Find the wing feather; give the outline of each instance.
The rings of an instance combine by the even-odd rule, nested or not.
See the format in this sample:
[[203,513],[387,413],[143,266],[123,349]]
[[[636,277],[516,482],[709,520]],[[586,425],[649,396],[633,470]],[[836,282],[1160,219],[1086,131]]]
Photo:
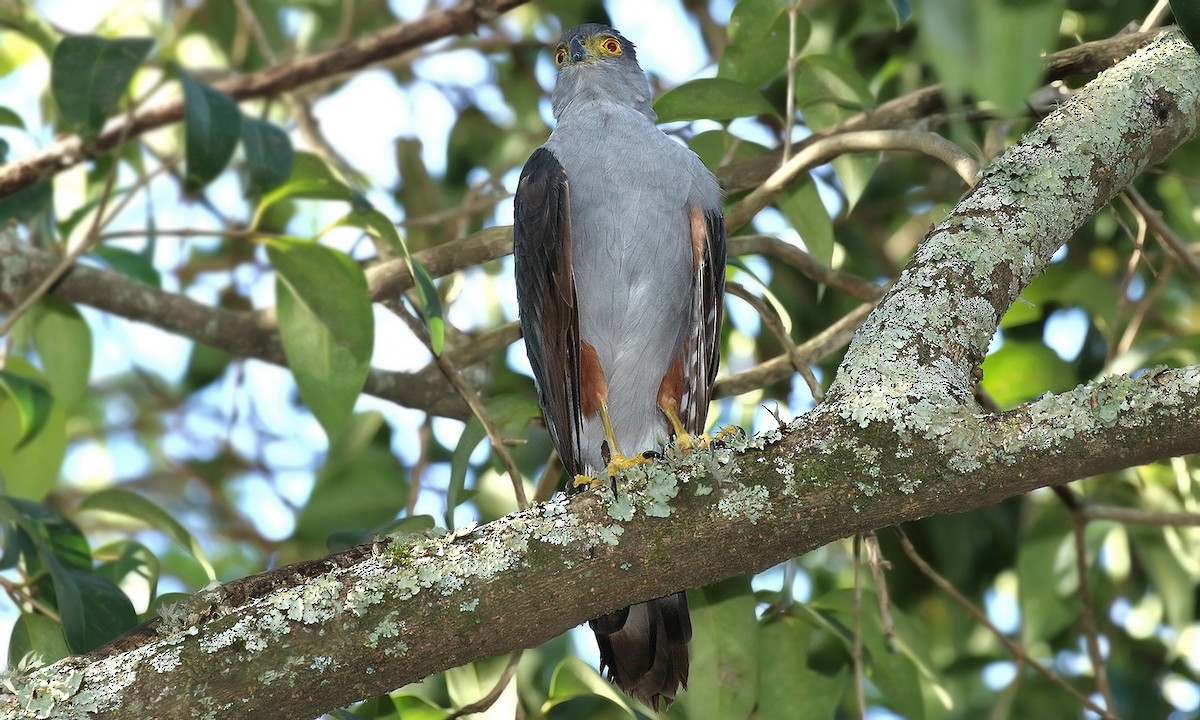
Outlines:
[[566,172],[553,153],[540,147],[530,157],[523,169],[514,201],[514,265],[520,321],[540,403],[551,436],[569,476],[584,472],[579,450],[581,424],[580,403],[579,324],[571,256],[571,233],[569,213],[569,190]]
[[702,242],[692,241],[701,253],[692,289],[691,331],[688,343],[688,355],[681,403],[682,419],[686,430],[693,434],[703,433],[713,386],[719,363],[726,261],[726,232],[723,214],[718,207],[703,210],[704,216]]

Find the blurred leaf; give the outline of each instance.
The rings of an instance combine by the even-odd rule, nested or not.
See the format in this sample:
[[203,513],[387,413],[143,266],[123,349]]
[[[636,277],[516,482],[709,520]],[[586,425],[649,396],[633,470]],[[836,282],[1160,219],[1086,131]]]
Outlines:
[[54,397],[67,410],[74,408],[86,393],[92,361],[92,336],[89,326],[77,308],[54,297],[44,297],[32,308],[27,317],[32,326],[32,339]]
[[[454,529],[453,511],[466,497],[460,497],[464,487],[470,456],[482,440],[486,439],[486,432],[477,417],[472,417],[467,423],[454,450],[451,462],[451,472],[447,487],[446,508],[446,524],[449,529]],[[511,436],[520,432],[532,420],[541,416],[541,409],[531,396],[509,394],[491,398],[485,402],[486,413],[502,435]]]
[[[721,55],[718,73],[719,77],[735,80],[752,87],[758,87],[785,71],[789,54],[789,21],[785,3],[778,0],[740,0],[732,11],[728,27],[730,42]],[[796,52],[804,47],[811,31],[810,23],[804,15],[796,14]]]
[[25,656],[31,654],[37,657],[40,665],[46,665],[70,655],[62,624],[44,615],[22,612],[14,624],[9,641],[8,656],[8,666],[10,670],[17,668]]
[[151,500],[139,494],[120,488],[107,488],[86,496],[80,506],[80,510],[92,510],[109,512],[135,519],[166,534],[172,541],[198,561],[211,581],[216,579],[216,573],[196,539],[175,519]]
[[49,419],[54,398],[43,385],[19,374],[0,369],[0,390],[7,395],[7,399],[0,398],[0,403],[10,405],[16,409],[19,427],[15,449],[19,449],[40,432]]
[[1009,114],[1022,111],[1027,97],[1040,82],[1042,71],[1042,52],[1053,50],[1063,10],[1062,0],[1045,0],[1037,2],[1014,2],[1010,0],[981,0],[965,3],[954,0],[922,0],[916,17],[922,49],[944,84],[952,105],[956,103],[963,92],[969,92],[977,99],[995,104],[1001,112]]
[[186,390],[192,392],[208,386],[223,376],[231,361],[231,356],[226,352],[212,347],[202,342],[193,343],[187,367],[184,374],[183,383]]
[[156,555],[141,543],[131,540],[120,540],[95,550],[95,557],[100,561],[95,571],[98,575],[111,581],[129,596],[139,598],[138,605],[149,604],[155,596],[160,573],[160,563]]
[[1061,392],[1072,388],[1078,383],[1074,368],[1043,343],[1006,340],[1000,348],[986,357],[982,365],[983,377],[982,385],[1001,408],[1006,409],[1036,398],[1047,392]]
[[111,269],[131,279],[137,280],[156,288],[161,288],[161,276],[150,260],[141,254],[121,247],[108,245],[99,245],[92,249],[87,255],[96,257],[103,261]]
[[778,196],[776,204],[800,235],[809,253],[826,266],[832,266],[834,244],[833,225],[829,213],[824,204],[814,181],[809,176],[794,184]]
[[1037,509],[1021,533],[1016,566],[1019,584],[1018,596],[1020,612],[1022,638],[1026,644],[1048,641],[1079,617],[1079,609],[1074,597],[1064,597],[1063,592],[1066,574],[1075,575],[1073,561],[1063,562],[1063,547],[1073,547],[1070,516],[1059,507],[1041,508]]
[[185,106],[184,122],[185,134],[185,175],[184,188],[187,193],[196,193],[213,180],[226,168],[237,146],[241,133],[242,115],[237,105],[229,96],[193,79],[181,69],[179,75],[184,90]]
[[[320,468],[310,498],[296,519],[295,537],[303,539],[317,546],[323,546],[338,531],[353,531],[358,543],[370,538],[364,536],[391,521],[407,504],[409,489],[405,470],[391,453],[391,434],[382,414],[373,411],[352,415],[341,434],[332,442],[325,464]],[[406,518],[424,526],[426,521],[414,518]],[[416,531],[418,527],[410,526],[408,531]]]
[[689,720],[738,720],[749,717],[757,702],[759,685],[758,672],[758,622],[755,615],[755,601],[748,578],[735,578],[688,593],[693,630],[688,691],[681,695],[677,703],[683,707]]
[[450,713],[423,698],[409,694],[395,695],[392,698],[397,710],[397,717],[403,720],[445,720]]
[[1176,22],[1195,49],[1200,48],[1200,5],[1194,0],[1171,0],[1170,4],[1172,12]]
[[51,562],[50,566],[58,609],[62,617],[67,642],[73,653],[85,653],[95,649],[133,627],[137,621],[136,614],[128,597],[112,581],[91,572],[64,566],[57,562]]
[[774,109],[757,90],[742,83],[724,78],[704,78],[687,82],[664,93],[653,105],[660,122],[703,119],[726,120],[741,117],[773,113]]
[[808,668],[806,634],[810,629],[795,618],[787,616],[777,616],[761,623],[759,630],[759,690],[758,711],[763,720],[829,720],[833,718],[845,689],[845,669],[838,677],[828,677]]
[[126,90],[138,66],[144,59],[155,42],[148,38],[123,38],[111,40],[97,36],[81,35],[65,37],[55,49],[51,65],[51,88],[65,125],[88,141],[99,133],[112,110]]
[[[796,70],[796,104],[805,121],[814,132],[820,132],[833,127],[847,118],[869,108],[875,101],[866,82],[854,68],[840,59],[829,55],[808,55],[801,58]],[[841,155],[832,164],[846,196],[849,211],[856,205],[878,165],[878,152]]]
[[346,254],[307,241],[291,238],[274,238],[267,245],[268,256],[277,273],[276,291],[279,327],[288,363],[294,373],[300,394],[333,441],[349,418],[369,372],[374,338],[374,319],[362,270]]
[[412,256],[406,243],[394,223],[378,210],[369,207],[354,210],[342,219],[339,224],[363,228],[386,244],[403,257],[412,276],[418,293],[419,302],[430,337],[431,350],[436,355],[440,355],[444,347],[445,333],[445,323],[440,298],[432,277],[416,258]]
[[[0,392],[0,479],[6,494],[40,501],[56,483],[66,451],[66,413],[61,403],[50,403],[49,414],[38,420],[41,424],[39,432],[28,434],[30,418],[28,406],[24,410],[4,392]],[[11,355],[5,359],[5,374],[18,375],[37,385],[46,386],[45,378],[23,358]],[[34,404],[32,411],[39,418],[39,400],[31,400]]]
[[[452,707],[461,707],[477,701],[490,692],[499,680],[508,659],[508,655],[502,655],[480,660],[445,671],[445,677]],[[518,701],[514,676],[494,704],[484,711],[467,716],[475,720],[505,720],[516,717]]]
[[1039,319],[1047,315],[1051,304],[1068,307],[1079,307],[1087,311],[1094,321],[1102,327],[1111,327],[1118,304],[1118,293],[1112,282],[1106,279],[1089,267],[1060,262],[1052,264],[1028,286],[1014,306],[1027,301],[1039,309]]
[[277,126],[267,121],[243,117],[241,127],[241,139],[245,155],[248,174],[246,193],[248,197],[259,197],[269,191],[276,189],[289,179],[293,166],[294,152],[287,134]]
[[1174,533],[1178,539],[1179,532],[1177,528],[1169,527],[1157,528],[1130,524],[1126,528],[1134,553],[1151,581],[1153,593],[1161,597],[1169,626],[1178,634],[1194,622],[1196,578],[1177,555],[1178,542],[1169,542],[1169,536]]
[[[623,695],[593,667],[577,657],[572,656],[563,659],[556,667],[551,681],[548,698],[543,710],[545,712],[575,698],[585,697],[602,699],[604,703],[595,706],[594,709],[602,712],[610,708],[618,712],[617,717],[633,717],[633,713]],[[566,718],[572,716],[562,711],[554,715]]]
[[267,209],[276,203],[286,199],[304,199],[335,200],[353,202],[355,192],[332,172],[326,163],[313,153],[297,152],[293,156],[290,175],[283,184],[266,193],[259,202],[251,227],[258,227]]
[[52,205],[53,178],[48,178],[9,195],[0,198],[0,228],[12,220],[20,223],[28,223]]
[[9,126],[21,129],[25,129],[25,124],[23,119],[14,111],[6,107],[0,106],[0,126]]

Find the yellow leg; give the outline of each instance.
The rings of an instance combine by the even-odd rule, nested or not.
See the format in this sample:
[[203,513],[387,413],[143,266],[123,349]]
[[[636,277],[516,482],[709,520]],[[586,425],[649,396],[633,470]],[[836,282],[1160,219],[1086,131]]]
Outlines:
[[686,431],[678,414],[674,408],[662,408],[672,426],[675,434],[677,444],[680,450],[684,453],[688,452],[695,447],[706,445],[711,439],[706,436],[702,436],[699,440]]
[[[606,403],[601,401],[599,411],[610,455],[606,473],[610,480],[623,470],[649,462],[643,455],[627,456],[620,451]],[[573,481],[573,486],[577,488],[585,485],[592,489],[600,487],[604,484],[600,479],[585,475],[576,475]]]

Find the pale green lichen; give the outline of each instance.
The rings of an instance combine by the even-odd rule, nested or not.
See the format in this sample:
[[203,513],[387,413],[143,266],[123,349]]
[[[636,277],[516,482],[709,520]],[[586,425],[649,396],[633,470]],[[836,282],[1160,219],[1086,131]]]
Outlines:
[[724,492],[716,506],[715,511],[725,518],[734,519],[746,519],[752,524],[756,524],[759,519],[769,513],[771,508],[768,488],[761,485],[752,485],[732,488]]
[[477,597],[469,601],[464,601],[460,603],[459,608],[461,612],[474,612],[478,606],[480,599]]

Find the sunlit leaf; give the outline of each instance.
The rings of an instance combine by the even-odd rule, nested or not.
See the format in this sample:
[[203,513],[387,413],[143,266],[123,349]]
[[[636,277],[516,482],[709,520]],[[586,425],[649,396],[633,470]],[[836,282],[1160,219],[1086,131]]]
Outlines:
[[394,251],[403,257],[412,276],[418,293],[419,302],[430,336],[431,351],[436,355],[440,355],[444,345],[445,333],[445,324],[440,298],[432,277],[416,258],[410,252],[407,244],[394,224],[382,212],[370,207],[364,207],[352,211],[339,222],[341,224],[364,228],[374,236],[382,240]]
[[[796,103],[805,122],[815,131],[823,131],[833,127],[847,118],[869,108],[874,100],[865,80],[853,67],[840,58],[829,55],[806,55],[796,66]],[[855,206],[878,164],[878,153],[856,153],[838,156],[832,163],[851,209]]]
[[252,226],[257,227],[266,210],[274,204],[287,199],[305,199],[353,201],[354,193],[347,184],[335,175],[325,162],[315,155],[307,152],[296,152],[293,156],[290,174],[284,183],[266,193],[258,204]]
[[98,134],[115,105],[126,90],[135,71],[155,42],[148,38],[128,38],[110,39],[87,35],[65,37],[55,49],[51,65],[51,90],[67,127],[89,139]]
[[62,624],[44,615],[22,612],[14,624],[9,641],[8,656],[8,668],[17,668],[26,656],[35,656],[41,665],[49,664],[70,654],[70,649],[67,644]]
[[660,122],[703,119],[724,120],[775,112],[772,106],[756,89],[737,81],[725,78],[702,78],[685,83],[666,92],[655,102],[654,108]]
[[92,510],[109,512],[135,519],[166,534],[176,544],[195,558],[204,569],[210,580],[216,580],[216,573],[196,539],[174,518],[152,501],[140,494],[121,488],[107,488],[88,495],[80,505],[80,510]]
[[809,177],[794,184],[779,196],[775,202],[800,235],[809,253],[826,266],[831,266],[834,246],[833,224],[814,181]]
[[195,80],[181,70],[179,76],[184,89],[185,107],[184,121],[185,133],[185,191],[195,193],[217,177],[227,166],[240,139],[242,116],[237,104],[227,95]]
[[32,339],[55,400],[63,404],[65,409],[71,409],[82,399],[87,389],[92,360],[92,336],[90,328],[77,308],[53,297],[47,297],[39,301],[30,311],[27,317],[32,327]]
[[47,388],[41,384],[19,374],[0,369],[0,389],[7,397],[1,401],[16,408],[19,426],[16,448],[20,448],[40,431],[48,421],[53,403],[53,398]]
[[290,238],[277,238],[267,246],[268,256],[277,272],[276,292],[279,327],[286,357],[295,375],[300,394],[331,438],[336,438],[348,420],[369,371],[374,338],[374,319],[362,270],[346,254],[307,241]]
[[997,350],[986,357],[982,365],[983,375],[983,387],[1001,408],[1010,408],[1021,402],[1034,399],[1047,392],[1061,392],[1073,387],[1078,383],[1074,368],[1041,342],[1029,342],[1008,340]]

